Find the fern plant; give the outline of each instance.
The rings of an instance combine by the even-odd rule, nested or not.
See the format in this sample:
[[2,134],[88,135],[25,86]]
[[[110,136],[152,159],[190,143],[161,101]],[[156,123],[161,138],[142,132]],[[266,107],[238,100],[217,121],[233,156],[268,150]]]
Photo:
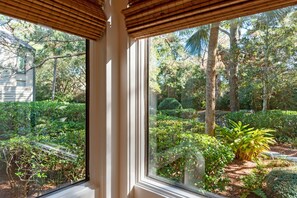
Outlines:
[[221,128],[217,128],[217,137],[224,143],[230,145],[234,152],[237,159],[244,160],[248,160],[250,161],[256,158],[260,153],[264,151],[269,150],[269,145],[275,143],[274,137],[271,133],[275,130],[267,129],[258,129],[250,128],[249,125],[245,125],[240,121],[237,123],[229,119],[230,128],[225,127]]

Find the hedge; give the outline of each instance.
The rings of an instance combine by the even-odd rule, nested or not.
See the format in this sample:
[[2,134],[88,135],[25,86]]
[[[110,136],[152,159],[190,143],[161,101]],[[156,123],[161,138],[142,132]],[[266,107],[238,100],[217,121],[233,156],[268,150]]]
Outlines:
[[[195,177],[193,182],[196,187],[202,188],[208,191],[213,191],[217,189],[223,189],[228,180],[224,177],[224,168],[233,160],[234,156],[231,148],[227,145],[223,145],[215,138],[204,134],[204,124],[199,123],[194,120],[186,120],[175,118],[171,119],[167,116],[152,117],[150,121],[149,140],[150,164],[155,164],[155,167],[150,167],[151,170],[156,169],[155,173],[159,176],[178,182],[183,183],[185,170],[187,170]],[[205,166],[205,174],[198,173],[194,171],[196,166]]]
[[194,109],[188,108],[190,109],[183,109],[167,110],[159,110],[158,113],[164,115],[176,117],[187,119],[191,119],[197,117],[197,115],[198,115],[196,110]]
[[293,167],[295,168],[278,169],[272,170],[266,177],[266,194],[267,194],[269,198],[296,198],[297,196],[297,167]]
[[272,129],[276,131],[275,136],[278,138],[292,138],[297,137],[297,111],[288,111],[274,110],[270,110],[272,111],[262,112],[256,112],[256,113],[245,111],[241,111],[227,114],[226,118],[232,120],[236,122],[241,121],[242,123],[249,124],[250,127],[259,128],[268,128]]

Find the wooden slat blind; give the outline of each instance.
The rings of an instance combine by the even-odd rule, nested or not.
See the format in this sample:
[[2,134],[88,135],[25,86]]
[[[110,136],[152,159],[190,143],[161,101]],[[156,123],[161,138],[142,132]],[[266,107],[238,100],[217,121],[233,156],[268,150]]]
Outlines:
[[142,38],[154,36],[179,30],[198,26],[230,19],[242,16],[245,16],[289,6],[295,5],[297,4],[297,0],[129,0],[129,7],[123,11],[125,18],[127,30],[130,36],[134,38]]
[[31,22],[43,25],[59,30],[80,36],[89,39],[96,40],[101,37],[104,32],[106,25],[106,18],[104,13],[102,9],[103,0],[0,0],[0,13],[13,17]]

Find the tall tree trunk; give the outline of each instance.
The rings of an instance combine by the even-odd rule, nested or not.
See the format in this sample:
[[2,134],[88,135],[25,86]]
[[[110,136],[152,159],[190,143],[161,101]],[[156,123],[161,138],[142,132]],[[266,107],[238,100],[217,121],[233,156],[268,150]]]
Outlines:
[[216,57],[217,45],[218,41],[219,27],[220,23],[213,23],[211,26],[209,41],[208,50],[208,56],[206,72],[206,108],[205,117],[206,125],[205,132],[210,135],[213,136],[215,135],[215,95],[216,73]]
[[55,98],[55,93],[56,81],[56,77],[57,63],[57,58],[55,58],[54,61],[54,67],[53,74],[52,89],[52,100],[56,99]]
[[264,81],[263,90],[263,102],[262,106],[263,104],[262,110],[263,112],[267,111],[268,107],[268,102],[269,98],[268,93],[267,83],[268,82]]
[[264,62],[265,60],[263,69],[262,67],[263,85],[263,93],[262,97],[263,101],[262,106],[262,110],[263,112],[267,111],[268,107],[269,94],[268,85],[268,77],[269,59],[269,42],[268,38],[269,34],[268,27],[266,27],[265,32],[265,44],[264,48],[265,52],[264,53],[265,55]]
[[237,49],[238,51],[236,35],[237,29],[237,24],[231,24],[230,29],[230,50],[229,55],[230,53],[229,70],[229,83],[230,91],[229,95],[230,99],[230,108],[232,112],[238,111],[239,109],[238,87],[238,56]]

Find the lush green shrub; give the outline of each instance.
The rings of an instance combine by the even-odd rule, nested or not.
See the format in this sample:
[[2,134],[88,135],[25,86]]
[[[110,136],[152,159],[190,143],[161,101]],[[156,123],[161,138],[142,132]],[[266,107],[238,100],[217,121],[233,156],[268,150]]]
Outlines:
[[237,158],[243,160],[252,160],[265,150],[269,150],[269,144],[276,143],[271,132],[274,130],[264,129],[259,129],[249,128],[248,125],[243,125],[240,121],[237,123],[231,120],[230,121],[230,128],[225,127],[223,128],[217,127],[217,137],[223,142],[228,145],[230,145]]
[[192,109],[194,109],[199,110],[197,109],[202,109],[201,99],[202,98],[189,96],[185,98],[182,98],[181,103],[183,108]]
[[63,103],[47,101],[42,102],[34,102],[30,103],[20,102],[8,102],[0,103],[0,139],[7,139],[21,135],[26,135],[32,133],[37,133],[57,135],[62,132],[65,132],[73,130],[80,130],[85,128],[85,120],[86,116],[85,109],[85,104],[69,103]]
[[243,185],[244,191],[241,196],[241,198],[245,198],[249,196],[250,194],[254,194],[262,198],[266,198],[266,195],[264,191],[262,190],[263,186],[264,180],[268,172],[264,167],[263,165],[259,164],[257,164],[256,168],[252,170],[253,171],[249,174],[242,177],[241,178],[242,183],[243,181],[244,187]]
[[276,131],[275,135],[278,139],[282,139],[297,137],[297,111],[289,111],[273,110],[271,111],[263,112],[249,113],[251,112],[241,111],[227,114],[227,119],[230,119],[236,122],[240,121],[242,122],[250,125],[250,127],[259,128],[268,128],[272,129]]
[[295,167],[293,168],[279,169],[275,169],[270,172],[267,176],[265,180],[266,182],[266,192],[269,198],[296,198],[297,196],[297,168]]
[[218,98],[216,102],[216,109],[219,110],[230,110],[230,98],[229,94],[224,94],[223,96]]
[[[31,136],[33,135],[15,137],[10,139],[1,141],[0,144],[0,149],[2,154],[0,159],[6,164],[7,175],[9,179],[9,182],[13,190],[19,194],[14,196],[23,197],[27,197],[30,195],[41,192],[44,185],[59,185],[75,181],[79,181],[85,177],[85,171],[84,162],[85,158],[84,149],[85,145],[83,140],[84,132],[79,134],[72,134],[76,137],[61,137],[53,139],[46,136]],[[57,149],[48,150],[48,146],[52,146],[59,149],[63,153],[59,153]],[[64,152],[71,153],[73,157],[66,156]],[[62,142],[66,146],[54,144]],[[67,139],[67,143],[63,141]]]
[[194,109],[177,109],[173,110],[159,110],[158,113],[165,115],[176,117],[187,119],[191,119],[197,117],[197,111]]
[[[161,120],[157,120],[152,117],[150,128],[149,138],[150,158],[150,164],[155,164],[154,169],[155,167],[157,175],[182,183],[185,178],[184,174],[186,169],[194,178],[194,185],[201,188],[212,191],[219,188],[223,189],[228,180],[224,176],[224,169],[228,163],[232,162],[234,155],[230,147],[223,145],[215,138],[204,134],[199,134],[204,132],[204,125],[193,120],[186,120],[180,119],[170,120],[166,117],[163,116]],[[195,167],[202,167],[205,166],[205,175],[195,169]]]
[[178,109],[182,109],[182,106],[180,102],[174,98],[167,98],[163,100],[158,106],[158,110],[163,110]]
[[[0,140],[1,160],[5,162],[11,185],[16,191],[22,194],[14,195],[17,197],[27,197],[27,195],[41,192],[44,185],[59,185],[81,180],[85,177],[85,110],[85,104],[74,104],[45,101],[41,102],[24,103],[20,102],[10,102],[0,103]],[[57,153],[57,149],[63,152],[64,153]],[[48,151],[47,148],[55,148]]]

